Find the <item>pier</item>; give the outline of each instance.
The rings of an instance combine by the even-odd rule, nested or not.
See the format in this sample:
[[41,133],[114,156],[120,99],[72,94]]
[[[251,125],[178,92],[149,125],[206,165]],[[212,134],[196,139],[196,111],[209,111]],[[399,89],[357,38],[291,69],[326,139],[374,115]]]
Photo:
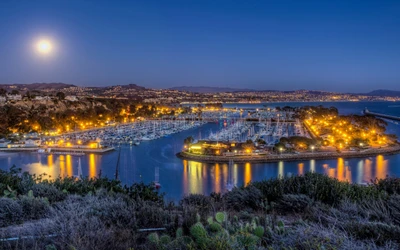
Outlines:
[[382,118],[398,121],[400,121],[400,117],[384,114],[379,113],[371,112],[366,108],[364,110],[364,114],[367,115],[369,115]]

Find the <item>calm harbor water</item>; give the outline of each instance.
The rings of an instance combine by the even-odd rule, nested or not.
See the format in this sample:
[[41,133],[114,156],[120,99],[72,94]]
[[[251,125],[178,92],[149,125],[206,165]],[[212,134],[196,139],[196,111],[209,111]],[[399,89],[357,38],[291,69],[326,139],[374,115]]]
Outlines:
[[[137,147],[124,146],[121,150],[119,169],[120,180],[125,184],[130,184],[141,181],[148,183],[155,179],[155,168],[159,166],[160,182],[168,200],[179,200],[183,195],[191,193],[199,193],[208,194],[213,191],[218,192],[225,192],[228,176],[228,164],[208,164],[178,159],[175,154],[183,149],[183,139],[191,135],[197,138],[205,138],[211,131],[215,132],[221,126],[217,123],[210,123],[201,127],[188,130],[172,136],[156,140],[143,142]],[[400,177],[400,155],[390,155],[365,158],[303,161],[259,164],[235,164],[232,170],[233,183],[238,186],[253,181],[261,180],[291,174],[303,174],[308,171],[313,171],[323,173],[340,180],[358,183],[364,183],[376,178],[383,178],[388,175]],[[108,154],[100,155],[91,154],[79,157],[75,156],[46,155],[34,153],[0,153],[0,169],[9,169],[13,164],[31,173],[41,174],[45,173],[53,177],[77,175],[79,163],[82,167],[83,175],[93,177],[99,174],[113,179],[117,163],[118,152],[114,151]],[[331,103],[325,102],[323,103],[279,103],[257,104],[227,104],[228,107],[249,107],[256,108],[265,105],[271,107],[288,105],[293,106],[315,105],[336,106],[341,114],[360,114],[366,106],[371,111],[400,116],[400,102],[339,102]],[[400,125],[393,123],[389,123],[387,132],[397,134],[400,138]]]

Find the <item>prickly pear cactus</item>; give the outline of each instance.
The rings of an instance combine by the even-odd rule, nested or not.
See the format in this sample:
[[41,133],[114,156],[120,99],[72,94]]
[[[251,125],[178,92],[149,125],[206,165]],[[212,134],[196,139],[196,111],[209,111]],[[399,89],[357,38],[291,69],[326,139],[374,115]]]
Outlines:
[[183,229],[182,228],[178,228],[176,232],[176,238],[179,238],[183,236]]
[[170,236],[166,235],[162,235],[159,239],[160,244],[165,245],[171,242],[171,240]]
[[215,217],[217,221],[217,222],[222,223],[226,220],[226,214],[223,212],[217,212],[215,216]]
[[214,222],[210,224],[209,227],[210,231],[215,232],[223,231],[222,230],[223,228],[222,227],[219,223],[215,222]]
[[209,216],[211,217],[208,217],[207,221],[210,226],[213,222],[213,217]]
[[257,226],[254,230],[254,235],[255,235],[260,238],[262,238],[264,234],[264,227],[260,226]]
[[199,222],[195,224],[190,228],[190,232],[195,241],[200,248],[204,248],[206,246],[207,240],[208,237],[207,232],[204,227],[200,222]]
[[159,242],[159,237],[157,233],[152,233],[148,235],[148,239],[151,243],[156,244],[160,243]]

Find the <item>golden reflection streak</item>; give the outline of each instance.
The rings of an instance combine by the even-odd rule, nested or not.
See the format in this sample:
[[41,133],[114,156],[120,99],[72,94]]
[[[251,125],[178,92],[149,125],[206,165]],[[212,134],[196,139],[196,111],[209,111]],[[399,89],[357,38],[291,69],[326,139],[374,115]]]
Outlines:
[[244,184],[246,187],[249,183],[250,181],[251,183],[251,168],[250,163],[245,163],[244,179]]
[[220,168],[221,166],[217,163],[215,166],[214,179],[215,183],[214,184],[214,188],[215,192],[219,193],[220,191],[221,193],[221,189],[220,174]]
[[220,181],[221,181],[221,190],[220,188],[221,192],[222,192],[226,186],[228,182],[229,173],[229,169],[228,164],[224,164],[221,166],[222,170],[222,177]]
[[64,177],[66,176],[65,173],[65,159],[64,155],[60,155],[59,159],[60,171],[60,177]]
[[366,159],[364,165],[364,180],[368,182],[372,179],[372,161],[368,159]]
[[48,176],[51,180],[51,178],[55,178],[58,176],[55,176],[55,170],[53,165],[54,163],[53,155],[51,154],[50,153],[47,157],[47,164],[49,171],[49,172],[53,172],[51,173],[47,173],[50,175]]
[[338,158],[337,169],[337,174],[336,178],[340,181],[344,181],[345,179],[345,168],[344,159],[342,158]]
[[387,160],[384,159],[384,156],[380,155],[379,154],[376,158],[376,176],[378,179],[382,179],[386,177],[387,175]]
[[189,187],[188,194],[192,194],[193,193],[197,194],[202,193],[202,186],[203,182],[202,173],[202,163],[191,161],[189,161]]
[[188,162],[187,160],[183,160],[183,186],[184,194],[187,194],[188,190]]
[[298,166],[298,173],[299,175],[303,175],[304,173],[304,163],[299,163]]
[[95,156],[93,153],[89,155],[89,178],[93,178],[96,177],[96,165]]
[[66,155],[66,168],[67,174],[69,177],[73,176],[72,158],[71,155]]
[[47,157],[47,163],[48,167],[53,167],[53,161],[54,161],[52,153],[51,155],[50,153]]

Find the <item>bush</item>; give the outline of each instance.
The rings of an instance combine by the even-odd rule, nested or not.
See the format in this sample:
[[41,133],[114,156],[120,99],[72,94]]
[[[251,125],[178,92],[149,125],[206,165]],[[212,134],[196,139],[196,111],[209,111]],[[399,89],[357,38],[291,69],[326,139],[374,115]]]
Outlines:
[[299,194],[300,195],[294,194],[290,194],[286,195],[283,195],[273,206],[273,208],[276,212],[284,214],[291,213],[297,213],[302,212],[306,209],[313,204],[313,202],[307,195]]
[[0,198],[0,227],[4,227],[15,224],[20,223],[24,220],[22,216],[23,214],[21,205],[15,200],[8,198]]
[[33,185],[31,189],[33,191],[33,195],[36,197],[40,197],[47,198],[50,203],[52,203],[62,201],[67,197],[67,194],[58,189],[54,186],[49,184],[39,183],[34,185]]
[[207,211],[212,208],[211,202],[211,198],[208,196],[207,196],[200,194],[191,194],[187,196],[186,196],[180,201],[180,205],[183,206],[189,206],[187,205],[193,206],[201,210],[207,210]]
[[235,188],[230,192],[226,193],[224,196],[225,201],[228,207],[237,211],[249,209],[254,210],[260,209],[262,206],[263,197],[261,191],[254,186],[252,185],[247,186],[249,187],[241,188]]
[[391,196],[387,202],[388,209],[390,213],[393,223],[400,226],[400,195],[393,195],[395,196]]
[[387,177],[384,179],[375,179],[372,183],[372,184],[376,189],[384,191],[391,195],[394,194],[400,194],[400,178]]
[[398,243],[400,242],[400,226],[391,225],[379,222],[358,222],[352,221],[345,224],[344,228],[348,233],[361,240],[366,240],[364,239],[372,240],[379,245],[383,245],[389,241],[394,241]]
[[22,208],[23,214],[23,218],[26,220],[33,220],[43,218],[47,216],[50,210],[50,206],[48,201],[44,198],[39,198],[24,196],[22,196],[19,201],[20,204]]

